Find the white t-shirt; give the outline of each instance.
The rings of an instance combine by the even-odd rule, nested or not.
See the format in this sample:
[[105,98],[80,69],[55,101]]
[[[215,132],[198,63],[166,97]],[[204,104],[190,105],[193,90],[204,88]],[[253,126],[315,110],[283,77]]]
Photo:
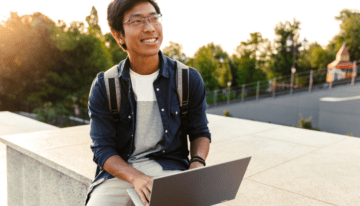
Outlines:
[[130,73],[131,81],[135,98],[137,102],[136,123],[136,128],[134,142],[134,151],[128,161],[130,163],[132,163],[147,160],[146,156],[152,153],[157,152],[161,150],[165,140],[164,136],[162,120],[160,114],[160,112],[155,94],[154,88],[153,84],[159,74],[159,70],[149,75],[141,75],[136,73],[130,69]]

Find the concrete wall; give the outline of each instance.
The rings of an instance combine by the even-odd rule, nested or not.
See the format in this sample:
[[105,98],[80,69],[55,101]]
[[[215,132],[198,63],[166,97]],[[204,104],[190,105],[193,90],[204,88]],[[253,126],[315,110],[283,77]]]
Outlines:
[[[293,95],[294,96],[285,96],[274,98],[261,99],[258,101],[252,101],[216,107],[207,109],[207,113],[212,114],[223,115],[223,110],[228,110],[233,117],[240,118],[291,126],[299,125],[299,113],[305,119],[311,116],[312,120],[312,127],[319,128],[322,124],[322,128],[327,128],[323,126],[327,123],[320,123],[320,99],[324,97],[351,97],[360,95],[360,84],[356,84],[355,86],[341,86],[328,90],[314,91],[310,93],[307,92]],[[338,127],[334,127],[331,132],[342,134],[350,133],[350,131],[355,131],[352,127],[358,127],[355,125],[350,125],[343,129],[338,129]],[[338,120],[344,120],[350,116],[344,110],[337,113]],[[352,108],[354,110],[360,110],[360,104],[354,104]],[[323,118],[324,122],[326,113],[322,112]],[[346,105],[341,106],[346,108]],[[333,119],[335,123],[337,120]]]
[[[46,124],[42,122],[32,119],[13,113],[5,111],[0,111],[0,136],[11,135],[31,132],[51,130],[55,130],[60,129],[54,126]],[[7,181],[6,150],[6,145],[0,142],[0,206],[7,206]]]
[[88,185],[78,181],[30,157],[25,154],[11,148],[12,147],[7,147],[7,168],[8,176],[7,174],[8,188],[8,205],[27,206],[78,206],[84,205],[84,201],[86,196]]

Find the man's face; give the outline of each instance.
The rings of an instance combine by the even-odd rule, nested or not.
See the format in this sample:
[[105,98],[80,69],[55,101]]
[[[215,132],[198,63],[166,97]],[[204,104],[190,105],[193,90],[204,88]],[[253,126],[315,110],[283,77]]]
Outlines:
[[[146,23],[142,26],[138,27],[134,27],[127,23],[123,25],[124,29],[125,37],[121,35],[120,42],[121,44],[125,43],[127,48],[127,52],[128,52],[130,56],[153,56],[158,54],[163,39],[162,28],[161,23],[155,24],[151,24],[146,18]],[[138,4],[132,9],[125,13],[123,22],[127,22],[130,19],[136,17],[146,17],[151,15],[156,14],[156,10],[149,2],[143,2]]]

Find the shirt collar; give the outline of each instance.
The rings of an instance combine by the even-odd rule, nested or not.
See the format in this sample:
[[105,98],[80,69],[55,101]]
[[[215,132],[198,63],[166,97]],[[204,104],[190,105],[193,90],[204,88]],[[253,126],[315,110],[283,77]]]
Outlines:
[[[122,76],[124,80],[129,81],[130,77],[129,71],[130,67],[130,61],[128,56],[125,60],[121,61],[119,65],[118,66],[118,70],[119,70],[117,78],[121,78],[119,77]],[[163,54],[160,50],[158,54],[159,56],[159,64],[160,69],[159,74],[164,77],[169,78],[169,61],[164,54]]]

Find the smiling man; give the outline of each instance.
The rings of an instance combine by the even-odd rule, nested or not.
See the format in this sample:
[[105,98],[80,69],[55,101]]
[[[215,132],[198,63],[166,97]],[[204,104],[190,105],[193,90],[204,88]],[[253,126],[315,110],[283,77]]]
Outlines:
[[[108,5],[108,22],[113,35],[123,50],[127,52],[128,58],[115,66],[121,92],[121,102],[120,112],[114,115],[109,108],[109,103],[105,83],[104,71],[98,74],[92,85],[89,97],[89,114],[91,121],[91,128],[90,135],[93,143],[91,147],[94,154],[94,161],[98,166],[94,182],[90,186],[87,201],[87,206],[132,205],[126,189],[133,187],[140,197],[144,205],[148,204],[151,196],[153,177],[166,175],[189,169],[205,166],[205,161],[209,151],[210,139],[210,133],[207,126],[205,90],[204,83],[199,73],[194,68],[189,68],[189,97],[188,112],[186,116],[187,128],[187,134],[182,133],[182,123],[180,106],[176,88],[176,62],[161,53],[160,48],[163,38],[160,8],[154,0],[115,0]],[[189,151],[187,138],[189,137],[191,160],[188,159]]]

